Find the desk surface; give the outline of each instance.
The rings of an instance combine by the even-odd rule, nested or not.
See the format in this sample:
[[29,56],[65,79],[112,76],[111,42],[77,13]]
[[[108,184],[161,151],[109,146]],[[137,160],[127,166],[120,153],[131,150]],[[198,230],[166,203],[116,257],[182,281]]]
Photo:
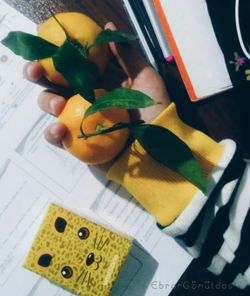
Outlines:
[[[241,147],[244,152],[246,157],[250,157],[250,92],[243,88],[233,89],[224,93],[194,104],[190,102],[176,67],[173,63],[164,67],[164,77],[169,93],[170,97],[176,104],[182,119],[192,126],[197,128],[205,132],[217,141],[227,138],[231,138],[237,142]],[[48,4],[55,12],[71,10],[81,11],[86,13],[97,21],[100,25],[104,25],[107,21],[113,21],[121,31],[132,31],[129,23],[121,4],[121,0],[45,0],[47,1],[6,0],[37,23],[41,22],[50,13],[45,9]],[[249,292],[243,292],[237,289],[224,289],[220,278],[213,275],[201,267],[194,261],[186,271],[171,294],[172,296],[191,295],[225,295],[229,296],[242,295],[249,295]],[[208,283],[210,289],[206,290],[187,288],[188,284],[190,287],[193,282],[203,284]]]

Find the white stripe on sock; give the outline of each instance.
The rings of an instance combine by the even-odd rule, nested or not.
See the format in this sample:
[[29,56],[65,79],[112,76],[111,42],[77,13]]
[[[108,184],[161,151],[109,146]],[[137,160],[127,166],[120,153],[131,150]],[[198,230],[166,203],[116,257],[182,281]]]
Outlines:
[[[229,263],[229,264],[235,259],[235,254],[234,254],[240,243],[240,235],[243,224],[250,205],[250,201],[249,197],[250,193],[250,189],[245,185],[250,181],[249,176],[250,178],[250,170],[249,165],[246,168],[243,176],[236,196],[229,213],[230,220],[230,224],[223,236],[224,238],[224,242],[221,247],[217,255],[213,256],[212,262],[208,269],[212,272],[218,275],[221,274],[226,264]],[[227,191],[223,190],[223,194],[225,193],[230,195],[230,191],[228,186]],[[231,185],[235,188],[234,180]],[[221,258],[223,259],[224,264],[222,263]],[[217,262],[215,261],[220,260]]]
[[[216,201],[216,205],[210,205],[213,207],[208,209],[203,221],[203,224],[199,235],[195,243],[192,247],[188,249],[191,255],[197,258],[200,254],[201,249],[212,222],[214,221],[215,215],[221,207],[227,204],[237,183],[238,179],[235,180],[230,182],[224,185],[222,189],[220,195],[219,193],[218,198]],[[226,256],[224,257],[223,253],[223,249],[222,248],[222,253],[219,254],[227,261]],[[231,256],[233,256],[233,254],[231,251]]]
[[197,239],[192,247],[188,247],[187,249],[191,255],[195,258],[199,257],[201,249],[207,234],[210,228],[215,216],[214,209],[214,205],[211,204],[211,205],[207,210],[205,214],[201,229]]
[[250,265],[246,271],[245,270],[244,277],[248,283],[249,286],[250,284]]
[[241,289],[245,289],[248,285],[248,283],[244,277],[243,278],[242,274],[238,274],[232,283],[235,286]]
[[227,262],[226,262],[224,258],[223,259],[220,255],[216,254],[218,255],[214,256],[210,265],[207,269],[216,275],[222,274],[221,273],[225,266]]
[[[250,165],[248,164],[246,168],[239,187],[238,190],[237,195],[229,213],[230,221],[230,225],[226,231],[223,236],[225,240],[218,254],[214,256],[211,264],[208,269],[217,275],[221,274],[226,264],[229,263],[229,264],[234,260],[235,256],[235,252],[239,246],[241,237],[241,230],[250,206],[250,198],[249,200],[250,193],[250,189],[248,185],[250,181]],[[243,276],[241,273],[237,276],[233,282],[233,284],[239,288],[244,289],[248,285],[250,285],[250,266]]]
[[231,246],[227,246],[229,245],[224,241],[224,243],[223,243],[221,248],[218,253],[218,255],[219,255],[223,258],[224,258],[226,262],[230,263],[234,260],[235,256],[230,247]]
[[241,234],[241,230],[250,206],[250,186],[249,188],[250,180],[250,165],[248,164],[246,168],[243,176],[241,180],[241,183],[238,189],[237,195],[235,200],[230,211],[230,225],[226,231],[224,235],[224,238],[227,243],[230,247],[233,253],[234,252],[235,252],[238,247],[240,243]]

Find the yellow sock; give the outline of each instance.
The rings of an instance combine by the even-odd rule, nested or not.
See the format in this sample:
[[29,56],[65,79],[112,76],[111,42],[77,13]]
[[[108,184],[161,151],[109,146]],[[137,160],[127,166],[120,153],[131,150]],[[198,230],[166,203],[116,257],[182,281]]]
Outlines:
[[[138,202],[152,214],[160,225],[167,226],[175,220],[185,208],[199,189],[185,179],[154,160],[147,154],[138,141],[135,141],[120,157],[110,169],[107,175],[108,178],[122,185],[131,194],[135,197]],[[208,176],[216,165],[223,154],[223,147],[204,134],[188,126],[181,121],[177,114],[175,105],[173,103],[168,107],[151,123],[162,126],[170,130],[187,144],[200,164],[205,175]]]

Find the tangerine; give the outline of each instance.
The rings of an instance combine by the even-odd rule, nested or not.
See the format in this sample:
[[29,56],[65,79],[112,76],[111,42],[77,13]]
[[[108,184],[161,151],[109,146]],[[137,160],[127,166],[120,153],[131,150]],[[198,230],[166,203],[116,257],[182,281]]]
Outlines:
[[[68,129],[68,132],[62,141],[65,148],[67,150],[80,160],[88,164],[103,164],[115,158],[121,151],[124,147],[129,136],[129,131],[127,128],[111,132],[107,134],[93,136],[86,139],[77,137],[82,133],[80,129],[82,123],[82,128],[85,134],[94,133],[100,128],[111,128],[114,124],[122,122],[130,122],[129,112],[125,109],[115,109],[103,110],[89,116],[82,121],[84,114],[90,105],[90,103],[78,94],[68,100],[64,109],[58,118]],[[95,92],[98,97],[107,91],[99,90]]]
[[[102,29],[98,24],[89,17],[84,14],[77,12],[66,12],[64,13],[59,13],[55,15],[56,19],[52,17],[42,23],[38,30],[38,36],[58,46],[62,45],[66,39],[66,35],[61,26],[57,23],[56,18],[61,25],[65,28],[71,39],[78,41],[81,45],[88,45],[92,44]],[[109,47],[105,44],[103,45],[95,46],[90,48],[89,53],[89,59],[95,63],[101,73],[104,71],[108,63],[109,57]],[[61,74],[56,70],[53,63],[52,58],[47,58],[39,61],[45,70],[46,77],[51,81],[55,83],[60,85],[67,86],[68,84]]]

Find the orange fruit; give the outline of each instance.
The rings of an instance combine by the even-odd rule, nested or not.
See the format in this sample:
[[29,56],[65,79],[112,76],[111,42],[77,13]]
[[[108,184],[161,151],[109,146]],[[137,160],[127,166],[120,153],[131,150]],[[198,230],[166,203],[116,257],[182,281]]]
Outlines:
[[[92,44],[95,39],[102,29],[99,25],[90,18],[82,13],[76,12],[66,12],[54,15],[66,30],[71,38],[78,41],[80,44],[84,45],[88,44],[88,45]],[[53,17],[51,17],[41,25],[38,30],[38,36],[60,47],[64,42],[66,38],[64,31]],[[89,59],[95,63],[102,74],[105,69],[108,63],[109,57],[109,50],[108,45],[101,45],[93,47],[89,50]],[[68,84],[60,73],[55,70],[52,59],[51,58],[47,58],[39,61],[45,70],[46,75],[49,80],[57,84],[66,86]]]
[[[84,133],[94,133],[100,126],[103,127],[108,128],[119,122],[130,122],[128,111],[124,109],[113,109],[101,111],[89,116],[82,121],[85,112],[91,104],[78,94],[68,100],[64,109],[58,118],[68,129],[68,132],[63,140],[63,144],[66,150],[67,150],[80,160],[88,164],[103,164],[115,158],[121,151],[124,147],[129,136],[129,132],[128,128],[115,131],[107,134],[94,136],[86,139],[80,138],[77,137],[82,134],[80,130],[81,122]],[[97,90],[97,97],[106,92],[103,90]]]

